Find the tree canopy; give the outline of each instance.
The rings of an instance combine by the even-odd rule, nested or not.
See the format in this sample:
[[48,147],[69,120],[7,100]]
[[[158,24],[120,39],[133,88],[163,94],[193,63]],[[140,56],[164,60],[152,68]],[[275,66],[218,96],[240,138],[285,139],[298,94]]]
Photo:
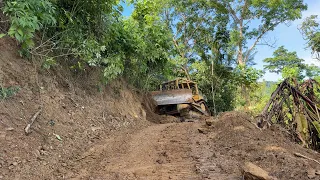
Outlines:
[[[270,45],[271,42],[269,42],[264,39],[268,32],[274,30],[279,24],[301,18],[301,12],[307,9],[307,6],[303,2],[303,0],[275,0],[271,1],[261,0],[222,0],[221,3],[228,13],[232,20],[231,43],[237,47],[237,60],[238,64],[246,64],[251,54],[254,52],[256,45],[260,44],[263,45]],[[257,27],[251,27],[253,21],[259,22]],[[254,42],[249,45],[249,41]]]

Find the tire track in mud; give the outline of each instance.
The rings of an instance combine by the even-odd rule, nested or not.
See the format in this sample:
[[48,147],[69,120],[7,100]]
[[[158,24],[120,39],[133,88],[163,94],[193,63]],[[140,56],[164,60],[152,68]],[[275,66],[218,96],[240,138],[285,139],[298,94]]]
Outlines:
[[74,169],[78,175],[73,177],[76,179],[125,179],[129,180],[140,179],[156,180],[173,179],[175,180],[182,179],[188,180],[201,179],[199,175],[196,171],[196,164],[191,155],[192,151],[191,136],[197,130],[195,123],[175,123],[169,124],[153,125],[139,131],[125,134],[108,139],[102,144],[92,147],[89,151],[82,155],[83,159],[78,162]]

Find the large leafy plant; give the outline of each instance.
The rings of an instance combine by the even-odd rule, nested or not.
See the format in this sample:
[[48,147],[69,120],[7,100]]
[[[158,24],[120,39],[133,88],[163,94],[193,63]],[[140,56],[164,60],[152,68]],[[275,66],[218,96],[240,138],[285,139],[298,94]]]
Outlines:
[[15,38],[19,42],[22,44],[22,49],[29,49],[33,47],[34,43],[33,38],[36,31],[41,29],[47,26],[53,25],[57,22],[54,16],[55,12],[55,8],[51,2],[47,0],[8,0],[5,4],[3,11],[10,19],[11,25],[8,32],[8,35]]

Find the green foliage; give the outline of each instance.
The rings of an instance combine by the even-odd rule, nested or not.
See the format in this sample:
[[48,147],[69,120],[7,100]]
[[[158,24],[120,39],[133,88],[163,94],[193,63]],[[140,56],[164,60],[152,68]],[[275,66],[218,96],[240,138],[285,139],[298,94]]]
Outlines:
[[277,88],[277,84],[276,82],[268,81],[264,81],[262,82],[258,82],[256,88],[249,91],[250,95],[250,99],[251,105],[249,108],[255,116],[261,113],[265,106],[268,102],[271,96],[272,92]]
[[159,84],[159,82],[165,80],[170,71],[169,66],[169,58],[171,45],[171,34],[165,24],[160,17],[160,11],[156,9],[158,5],[153,1],[142,1],[136,4],[136,8],[131,17],[124,20],[124,28],[127,40],[125,55],[125,77],[136,86],[145,90],[155,89]]
[[31,49],[34,45],[33,37],[35,32],[47,26],[53,25],[57,22],[54,16],[55,12],[55,8],[51,2],[47,0],[8,0],[5,5],[3,12],[10,18],[11,25],[8,32],[8,35],[15,38],[18,42],[22,43],[23,49]]
[[[260,87],[257,81],[263,73],[249,66],[249,60],[253,60],[255,44],[248,46],[248,41],[258,42],[266,32],[273,30],[278,24],[299,18],[302,10],[306,8],[300,0],[267,1],[263,0],[250,0],[246,1],[226,0],[219,1],[193,0],[128,0],[127,3],[134,5],[134,10],[131,16],[125,18],[121,14],[122,8],[119,0],[7,0],[5,5],[4,12],[10,19],[11,25],[7,34],[21,43],[23,48],[29,51],[33,55],[39,55],[43,63],[43,67],[48,69],[59,63],[60,57],[65,57],[70,67],[83,71],[100,69],[104,84],[120,77],[124,77],[135,86],[144,90],[155,90],[161,82],[179,76],[187,76],[198,82],[200,89],[208,99],[211,110],[216,113],[233,109],[236,105],[236,98],[239,87],[247,87],[252,99],[258,99],[250,89]],[[276,71],[284,71],[285,77],[296,75],[296,62],[293,54],[283,50],[287,59],[275,60],[275,64],[269,65],[279,67]],[[314,67],[309,66],[308,76],[319,76]],[[259,20],[260,25],[256,28],[248,28],[252,20]],[[286,66],[290,63],[295,66],[287,69],[281,66]],[[236,63],[243,57],[244,63]],[[0,34],[1,39],[5,34]],[[283,55],[275,55],[279,57]]]
[[53,66],[57,65],[57,63],[52,57],[47,59],[43,62],[42,67],[46,69],[49,69]]
[[274,58],[268,58],[264,59],[264,62],[268,64],[263,67],[271,72],[280,73],[285,67],[290,68],[296,67],[299,68],[303,69],[305,67],[304,62],[304,60],[298,57],[296,52],[290,52],[282,46],[281,45],[273,54]]
[[246,86],[247,87],[251,87],[255,86],[258,79],[263,76],[263,71],[255,69],[256,68],[240,65],[235,68],[235,77],[234,77],[236,81],[239,85],[241,84]]
[[[265,69],[270,71],[271,72],[282,73],[282,77],[285,78],[294,77],[300,79],[298,80],[302,80],[304,77],[303,73],[306,69],[307,65],[304,64],[304,60],[298,57],[296,52],[290,52],[282,46],[281,45],[273,54],[274,58],[267,58],[263,60],[263,61],[268,64],[264,66]],[[311,72],[311,68],[309,73],[310,74]]]
[[116,78],[122,74],[124,68],[123,65],[124,56],[121,41],[123,41],[122,32],[123,32],[122,21],[119,17],[121,8],[118,4],[118,0],[88,0],[90,1],[84,0],[68,1],[58,0],[53,2],[57,8],[56,18],[57,20],[57,27],[48,29],[48,37],[54,37],[52,40],[58,45],[58,49],[61,49],[60,54],[71,54],[75,57],[76,61],[72,61],[71,67],[86,71],[86,66],[92,66],[99,67],[104,77],[104,81],[107,82]]
[[[254,50],[256,45],[262,40],[266,33],[273,30],[278,25],[285,22],[290,21],[301,18],[301,12],[307,9],[307,7],[302,0],[275,0],[271,1],[263,0],[221,0],[221,5],[227,10],[228,14],[232,20],[230,24],[232,28],[231,39],[231,44],[235,46],[238,50],[237,61],[240,64],[245,64]],[[249,40],[254,43],[250,45],[248,44]],[[257,28],[252,26],[257,23]],[[271,42],[265,42],[264,44],[269,43]],[[251,22],[255,21],[255,23]]]
[[282,71],[282,75],[283,79],[290,78],[296,78],[300,76],[301,76],[301,69],[298,68],[300,67],[284,67]]
[[194,79],[198,84],[200,90],[207,99],[207,103],[211,112],[216,115],[220,112],[229,111],[234,109],[235,105],[235,101],[236,91],[237,87],[233,78],[234,74],[231,70],[223,65],[219,65],[217,64],[213,66],[213,72],[212,69],[212,65],[208,64],[204,61],[199,61],[192,64],[192,69],[197,72],[191,74],[192,79]]
[[312,64],[310,65],[306,65],[305,70],[306,68],[306,76],[310,78],[315,78],[320,76],[320,68],[317,66]]
[[3,99],[1,100],[9,98],[15,95],[20,89],[19,87],[10,87],[6,88],[4,87],[0,87],[0,99]]
[[301,26],[299,28],[302,34],[307,41],[308,42],[307,44],[310,49],[311,47],[311,49],[316,56],[317,59],[320,60],[319,54],[320,52],[320,29],[318,17],[317,15],[313,15],[305,19]]

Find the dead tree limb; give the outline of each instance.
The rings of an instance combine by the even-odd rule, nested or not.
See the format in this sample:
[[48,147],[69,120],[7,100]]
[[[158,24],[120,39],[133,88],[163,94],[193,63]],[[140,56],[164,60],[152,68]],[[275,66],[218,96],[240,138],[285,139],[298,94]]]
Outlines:
[[40,107],[38,111],[35,113],[31,119],[29,124],[27,124],[27,125],[24,130],[25,130],[25,134],[28,135],[31,133],[30,129],[32,125],[37,118],[38,116],[42,111],[42,107]]
[[313,80],[308,80],[299,85],[295,79],[287,79],[279,84],[277,88],[272,94],[269,101],[264,108],[261,114],[257,116],[258,120],[258,126],[261,128],[269,127],[271,124],[278,123],[287,128],[291,131],[293,136],[295,140],[299,140],[302,142],[308,142],[308,147],[309,145],[316,150],[320,150],[320,108],[318,107],[319,99],[314,92],[315,90],[319,90],[319,84]]
[[306,156],[299,153],[294,153],[295,156],[299,157],[313,161],[319,164],[320,166],[320,162],[312,158]]

